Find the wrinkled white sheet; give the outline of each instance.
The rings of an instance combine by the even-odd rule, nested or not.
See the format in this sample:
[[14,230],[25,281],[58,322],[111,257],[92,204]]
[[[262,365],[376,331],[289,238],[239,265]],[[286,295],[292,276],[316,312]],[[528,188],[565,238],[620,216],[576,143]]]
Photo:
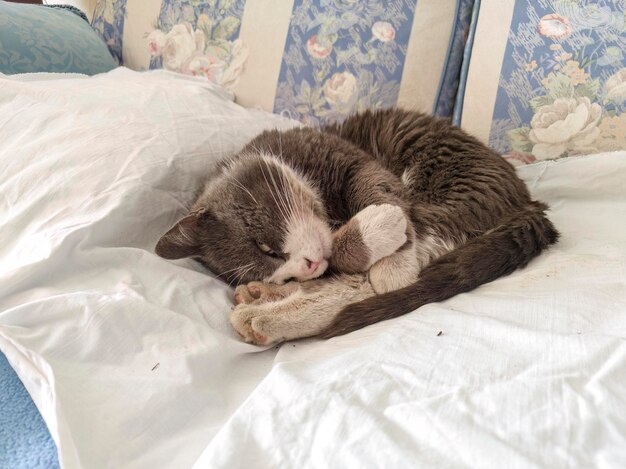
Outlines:
[[239,342],[227,323],[231,291],[188,261],[168,262],[151,253],[160,234],[181,214],[213,161],[234,151],[263,128],[294,125],[273,116],[239,108],[206,83],[161,72],[140,74],[123,69],[93,78],[39,82],[0,78],[0,345],[31,393],[58,445],[60,461],[65,468],[304,467],[625,467],[626,455],[626,152],[568,159],[519,169],[535,196],[552,205],[551,217],[563,234],[560,244],[521,271],[441,304],[430,305],[404,317],[325,342],[295,342],[267,351]]
[[229,96],[204,81],[163,72],[138,73],[120,69],[98,77],[40,81],[0,78],[0,347],[25,383],[58,445],[61,464],[66,468],[129,467],[190,467],[227,419],[269,371],[276,350],[261,354],[259,348],[241,343],[227,321],[232,293],[226,285],[205,274],[191,261],[171,262],[156,257],[152,251],[158,237],[182,215],[215,161],[231,154],[265,128],[289,127],[295,124],[264,112],[245,110],[228,100]]

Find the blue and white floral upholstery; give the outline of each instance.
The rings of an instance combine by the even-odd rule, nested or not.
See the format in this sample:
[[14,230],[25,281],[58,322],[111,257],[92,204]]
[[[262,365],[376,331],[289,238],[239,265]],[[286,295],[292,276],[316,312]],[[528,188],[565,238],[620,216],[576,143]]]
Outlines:
[[465,91],[462,101],[462,125],[501,152],[514,165],[567,156],[626,149],[626,1],[618,0],[481,0]]
[[135,69],[163,68],[188,74],[203,76],[233,90],[239,103],[289,115],[312,125],[338,120],[359,109],[388,107],[398,105],[450,116],[458,82],[458,74],[473,0],[287,0],[278,2],[270,0],[98,0],[93,24],[122,64]]
[[78,73],[91,75],[108,71],[117,66],[114,59],[101,39],[83,18],[72,11],[35,5],[25,5],[0,1],[0,73],[9,74],[43,72]]

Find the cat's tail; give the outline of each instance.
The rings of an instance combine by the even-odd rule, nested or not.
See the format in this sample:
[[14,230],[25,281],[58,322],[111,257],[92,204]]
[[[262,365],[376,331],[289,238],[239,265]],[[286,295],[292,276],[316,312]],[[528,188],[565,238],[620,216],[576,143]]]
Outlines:
[[320,338],[328,338],[348,333],[374,323],[403,315],[429,303],[442,301],[508,274],[525,265],[542,251],[558,240],[559,234],[544,212],[548,207],[540,202],[533,202],[505,220],[497,227],[481,235],[471,239],[465,244],[435,260],[420,272],[417,282],[402,289],[379,295],[344,307],[331,324],[320,334]]

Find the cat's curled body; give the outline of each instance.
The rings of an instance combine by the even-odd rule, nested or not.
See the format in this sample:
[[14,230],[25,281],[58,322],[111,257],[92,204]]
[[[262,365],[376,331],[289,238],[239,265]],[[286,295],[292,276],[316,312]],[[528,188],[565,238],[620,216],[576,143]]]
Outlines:
[[[306,128],[262,133],[232,159],[220,165],[189,213],[160,239],[156,252],[167,258],[195,256],[217,274],[244,283],[236,289],[236,305],[230,318],[234,327],[247,341],[264,344],[310,336],[333,337],[413,310],[422,305],[442,300],[477,287],[521,267],[558,239],[558,233],[544,214],[546,206],[533,200],[512,167],[501,156],[447,121],[415,112],[390,110],[362,113],[320,131]],[[330,275],[320,277],[329,268]]]

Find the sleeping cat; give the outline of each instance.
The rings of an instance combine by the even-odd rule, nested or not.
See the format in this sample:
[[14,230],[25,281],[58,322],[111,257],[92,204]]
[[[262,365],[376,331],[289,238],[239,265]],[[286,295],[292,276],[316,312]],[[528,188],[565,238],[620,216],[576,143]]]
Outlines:
[[558,239],[558,233],[544,213],[546,206],[531,199],[527,189],[508,162],[476,139],[446,121],[419,113],[397,110],[360,113],[320,131],[308,128],[265,132],[251,141],[239,154],[219,164],[189,213],[160,239],[155,249],[158,255],[170,259],[193,256],[224,280],[238,284],[230,323],[247,342],[267,344],[309,336],[328,338],[407,313],[425,304],[446,299],[508,274],[523,266]]

